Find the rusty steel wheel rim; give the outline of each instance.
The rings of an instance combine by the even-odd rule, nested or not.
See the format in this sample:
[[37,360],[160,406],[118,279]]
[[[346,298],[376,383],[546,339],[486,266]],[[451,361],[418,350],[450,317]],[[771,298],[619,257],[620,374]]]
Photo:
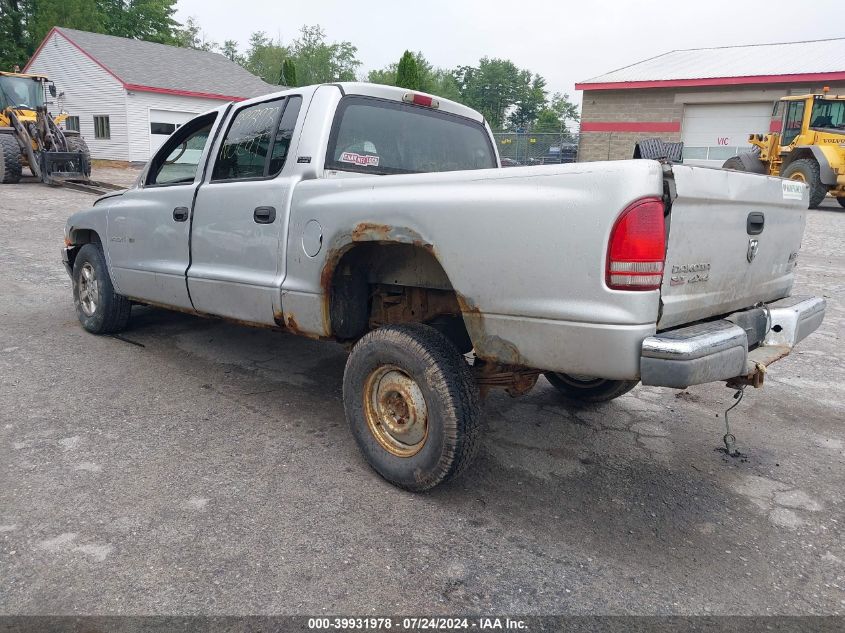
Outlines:
[[89,262],[83,264],[80,272],[78,293],[80,305],[85,315],[90,317],[96,312],[98,300],[98,284],[95,269]]
[[421,390],[414,379],[397,366],[388,365],[377,368],[370,373],[364,385],[364,411],[368,428],[373,436],[384,449],[394,455],[407,458],[417,454],[425,445],[429,430],[427,405]]
[[807,181],[804,175],[800,172],[796,172],[790,176],[790,180],[798,181],[806,184]]

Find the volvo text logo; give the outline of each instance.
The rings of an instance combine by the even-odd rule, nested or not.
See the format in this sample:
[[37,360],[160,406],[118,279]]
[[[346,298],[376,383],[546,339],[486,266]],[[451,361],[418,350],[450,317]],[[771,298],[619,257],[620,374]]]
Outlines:
[[747,259],[749,263],[753,261],[758,253],[759,243],[757,239],[749,239],[748,247],[747,252]]

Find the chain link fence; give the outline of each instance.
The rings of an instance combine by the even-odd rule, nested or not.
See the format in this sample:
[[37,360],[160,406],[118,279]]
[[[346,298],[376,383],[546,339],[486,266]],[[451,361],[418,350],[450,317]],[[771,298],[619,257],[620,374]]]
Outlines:
[[510,132],[494,132],[498,150],[504,166],[531,165],[569,163],[577,161],[578,136],[567,131],[560,133],[532,133]]

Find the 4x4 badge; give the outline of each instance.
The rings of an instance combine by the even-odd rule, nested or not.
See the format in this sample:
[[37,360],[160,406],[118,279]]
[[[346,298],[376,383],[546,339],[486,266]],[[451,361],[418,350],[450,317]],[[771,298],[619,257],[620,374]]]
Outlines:
[[758,239],[749,239],[748,247],[747,252],[747,259],[749,263],[753,261],[758,253],[759,243]]

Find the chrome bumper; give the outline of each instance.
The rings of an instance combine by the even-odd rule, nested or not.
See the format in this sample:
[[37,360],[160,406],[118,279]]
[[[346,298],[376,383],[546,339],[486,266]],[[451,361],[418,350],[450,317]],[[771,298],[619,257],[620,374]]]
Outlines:
[[641,382],[646,385],[680,388],[715,381],[736,381],[757,386],[762,383],[763,368],[787,355],[796,344],[818,328],[823,319],[826,305],[821,297],[794,296],[768,304],[767,308],[758,308],[735,313],[721,320],[697,324],[648,337],[643,341],[640,362]]

